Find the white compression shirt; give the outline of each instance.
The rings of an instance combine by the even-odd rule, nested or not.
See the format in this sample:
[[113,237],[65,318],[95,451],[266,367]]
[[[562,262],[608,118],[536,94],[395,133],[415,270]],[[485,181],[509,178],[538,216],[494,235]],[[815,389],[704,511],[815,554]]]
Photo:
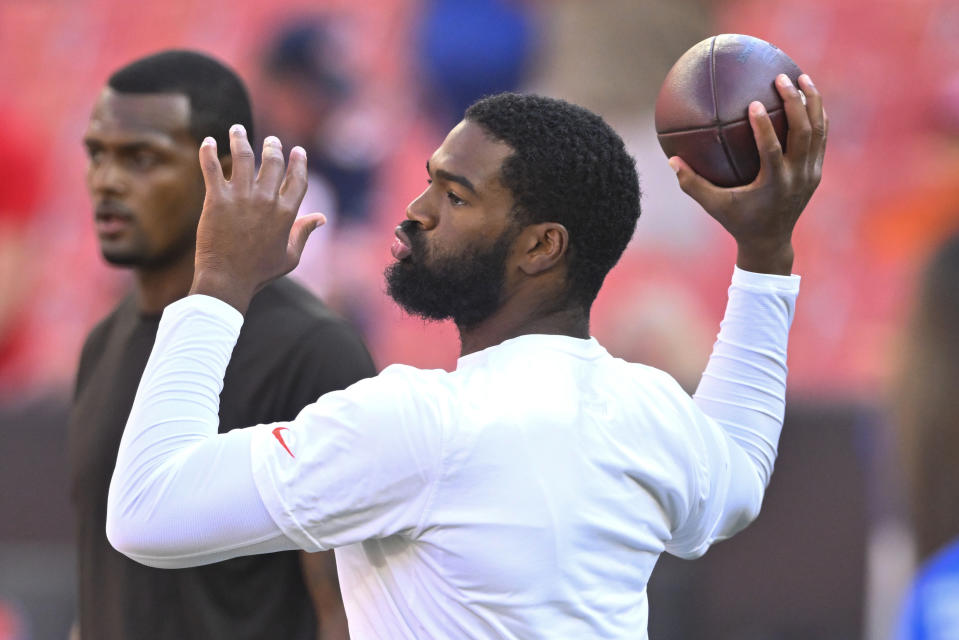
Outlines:
[[193,295],[167,307],[121,445],[109,497],[107,529],[112,545],[135,560],[157,567],[183,567],[276,550],[334,548],[353,637],[632,637],[647,624],[646,582],[661,551],[694,558],[756,517],[774,463],[784,410],[787,338],[800,278],[754,274],[736,269],[719,337],[694,400],[663,372],[613,358],[595,341],[543,335],[522,336],[460,359],[454,373],[391,366],[378,376],[321,398],[292,421],[217,434],[218,393],[243,317],[221,300]]

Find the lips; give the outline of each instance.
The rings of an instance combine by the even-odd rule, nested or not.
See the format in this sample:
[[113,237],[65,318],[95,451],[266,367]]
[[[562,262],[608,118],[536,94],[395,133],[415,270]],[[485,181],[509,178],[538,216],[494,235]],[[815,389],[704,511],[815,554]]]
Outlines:
[[99,235],[115,235],[122,232],[132,224],[134,217],[130,211],[124,207],[114,203],[100,203],[95,210],[95,227]]
[[396,260],[402,260],[408,258],[411,254],[411,243],[408,236],[401,226],[397,226],[395,230],[395,237],[391,249],[391,253]]

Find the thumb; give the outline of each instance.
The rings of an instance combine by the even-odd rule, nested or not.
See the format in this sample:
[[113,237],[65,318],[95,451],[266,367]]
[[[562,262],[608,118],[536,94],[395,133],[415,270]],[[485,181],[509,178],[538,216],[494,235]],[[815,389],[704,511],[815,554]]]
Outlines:
[[298,263],[306,244],[308,238],[314,230],[326,223],[326,217],[321,213],[313,213],[302,217],[295,220],[292,226],[289,237],[288,246],[288,253],[294,261],[294,265]]

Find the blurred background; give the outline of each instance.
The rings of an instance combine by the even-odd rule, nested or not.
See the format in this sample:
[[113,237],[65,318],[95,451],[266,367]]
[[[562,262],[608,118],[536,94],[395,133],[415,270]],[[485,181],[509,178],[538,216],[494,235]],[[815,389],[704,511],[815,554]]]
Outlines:
[[83,177],[86,163],[81,139],[93,102],[111,71],[135,58],[168,47],[200,49],[236,67],[251,89],[259,135],[274,134],[309,151],[312,184],[303,209],[330,213],[331,224],[314,236],[296,276],[362,329],[379,368],[395,362],[445,369],[454,366],[458,345],[453,327],[408,319],[385,297],[381,272],[390,260],[392,229],[425,183],[424,162],[473,98],[509,88],[569,99],[599,112],[624,136],[640,170],[645,199],[636,237],[595,304],[592,332],[613,354],[664,368],[692,390],[704,365],[721,315],[735,251],[723,231],[680,191],[655,138],[652,113],[658,87],[672,63],[690,46],[715,33],[745,33],[765,39],[787,51],[824,93],[832,129],[823,180],[797,229],[797,263],[804,282],[790,343],[789,404],[779,460],[761,517],[750,529],[693,563],[663,557],[650,585],[653,639],[888,639],[914,561],[890,412],[891,389],[918,271],[931,252],[959,223],[959,2],[948,0],[673,0],[669,3],[631,0],[290,0],[168,0],[158,4],[115,0],[0,0],[0,452],[0,640],[65,638],[74,614],[73,520],[67,483],[65,423],[82,338],[129,286],[129,273],[107,267],[98,254]]

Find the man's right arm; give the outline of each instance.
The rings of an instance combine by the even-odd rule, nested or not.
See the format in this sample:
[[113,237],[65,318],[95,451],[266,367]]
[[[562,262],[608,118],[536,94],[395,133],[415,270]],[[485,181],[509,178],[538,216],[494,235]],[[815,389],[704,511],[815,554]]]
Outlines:
[[731,233],[738,245],[737,262],[726,312],[717,341],[695,397],[696,404],[716,427],[702,429],[706,453],[714,462],[704,490],[711,498],[694,509],[693,517],[679,529],[667,549],[686,558],[701,555],[712,542],[729,537],[747,525],[758,513],[775,458],[785,409],[786,347],[800,278],[790,275],[793,261],[792,230],[821,179],[828,123],[819,93],[807,75],[799,76],[804,97],[784,74],[775,82],[785,105],[789,128],[785,153],[761,103],[753,102],[748,112],[762,165],[756,180],[747,186],[724,189],[708,183],[679,158],[670,158],[682,188]]
[[728,304],[718,337],[694,399],[703,417],[696,430],[703,447],[693,454],[704,463],[693,467],[707,470],[697,494],[707,496],[706,500],[694,501],[691,515],[674,534],[666,549],[682,557],[698,557],[715,542],[729,537],[744,528],[758,515],[773,466],[785,411],[786,367],[787,340],[799,287],[799,278],[748,272],[737,268],[733,275]]

